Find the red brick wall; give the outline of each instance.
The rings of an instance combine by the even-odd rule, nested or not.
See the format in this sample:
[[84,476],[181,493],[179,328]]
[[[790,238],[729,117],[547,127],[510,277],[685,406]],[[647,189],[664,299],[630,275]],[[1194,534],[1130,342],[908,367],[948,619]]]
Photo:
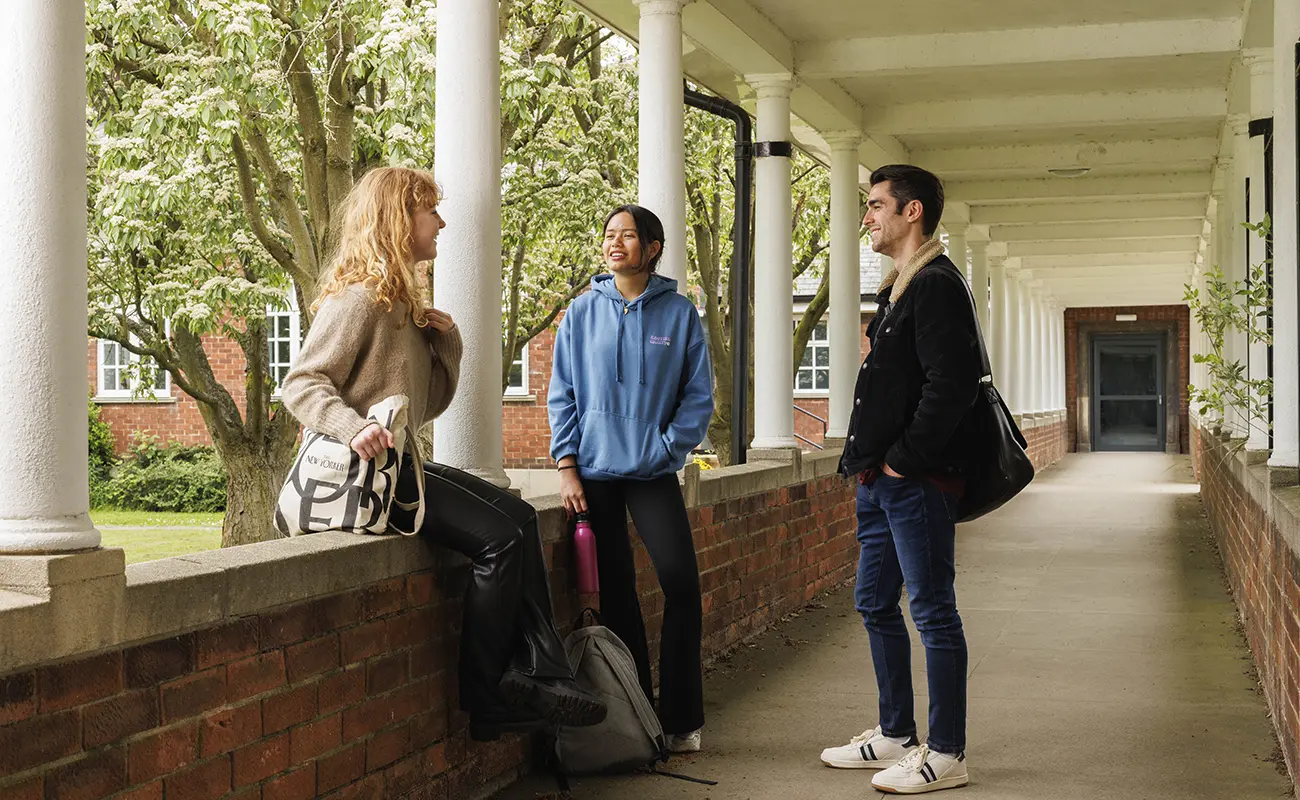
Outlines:
[[[549,455],[550,433],[546,402],[552,365],[555,331],[553,326],[528,343],[529,398],[504,399],[502,415],[503,466],[508,469],[546,468],[552,464]],[[195,401],[173,384],[171,402],[101,403],[101,415],[113,430],[119,452],[125,451],[135,431],[142,431],[159,436],[162,440],[201,445],[210,444],[210,439]],[[220,337],[205,337],[205,345],[218,379],[242,406],[245,381],[243,355],[235,343]],[[811,441],[821,445],[824,437],[821,423],[795,412],[795,431]],[[795,403],[824,419],[829,419],[828,399],[796,398]],[[88,343],[88,374],[92,392],[96,384],[96,342],[92,338]],[[871,314],[863,316],[861,353],[864,358],[869,348],[865,333]]]
[[[399,798],[419,789],[422,797],[467,798],[516,775],[526,758],[527,742],[508,737],[497,744],[476,744],[467,739],[467,717],[457,709],[456,680],[460,600],[469,570],[461,565],[390,579],[362,589],[272,610],[222,626],[0,677],[0,799],[23,800],[42,798],[186,799]],[[856,558],[851,487],[839,477],[828,477],[691,511],[704,591],[704,645],[707,656],[718,654],[853,575]],[[558,619],[565,623],[577,616],[569,548],[565,542],[547,545]],[[663,605],[648,557],[636,536],[638,579],[652,649],[657,646]]]
[[504,468],[544,468],[554,463],[549,459],[550,430],[546,404],[552,367],[555,338],[555,329],[551,328],[540,334],[528,343],[529,394],[533,397],[529,400],[507,400],[503,403],[502,432],[502,448]]
[[[188,445],[206,445],[212,443],[196,402],[173,383],[171,387],[171,400],[162,402],[121,401],[112,399],[100,402],[101,417],[112,429],[118,453],[126,451],[135,432],[142,432],[158,436],[165,443],[173,441]],[[242,408],[245,398],[245,363],[242,352],[234,341],[221,336],[204,336],[203,341],[216,378]],[[98,388],[97,340],[92,338],[87,342],[87,371],[90,390],[93,394]]]
[[1027,451],[1036,470],[1040,470],[1064,457],[1068,448],[1067,426],[1065,422],[1057,422],[1050,425],[1042,425],[1022,431],[1028,445]]
[[[1192,433],[1193,455],[1201,486],[1201,494],[1216,537],[1232,593],[1245,628],[1276,731],[1293,780],[1300,786],[1300,554],[1288,544],[1278,524],[1238,477],[1241,463],[1225,444],[1199,426]],[[1278,509],[1289,508],[1280,502],[1264,503]],[[1286,520],[1287,527],[1296,525],[1294,520]]]
[[[1144,332],[1157,330],[1160,323],[1175,323],[1176,328],[1179,399],[1179,425],[1180,437],[1178,452],[1189,453],[1189,398],[1188,389],[1190,382],[1190,312],[1186,305],[1158,306],[1091,308],[1069,308],[1065,313],[1066,376],[1069,452],[1079,451],[1079,339],[1080,323],[1095,323],[1103,326],[1106,333]],[[1138,321],[1130,323],[1115,322],[1117,314],[1137,314]]]

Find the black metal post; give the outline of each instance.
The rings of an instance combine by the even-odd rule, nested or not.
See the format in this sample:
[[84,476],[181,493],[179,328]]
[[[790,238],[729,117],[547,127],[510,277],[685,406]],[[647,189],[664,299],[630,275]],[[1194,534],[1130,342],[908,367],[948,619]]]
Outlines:
[[684,100],[687,105],[732,121],[735,125],[735,156],[736,190],[734,221],[735,240],[730,276],[732,325],[732,368],[731,425],[733,462],[739,465],[746,462],[748,438],[747,420],[749,361],[750,285],[750,239],[753,161],[752,123],[747,112],[741,107],[723,98],[718,98],[695,91],[686,86],[684,90]]

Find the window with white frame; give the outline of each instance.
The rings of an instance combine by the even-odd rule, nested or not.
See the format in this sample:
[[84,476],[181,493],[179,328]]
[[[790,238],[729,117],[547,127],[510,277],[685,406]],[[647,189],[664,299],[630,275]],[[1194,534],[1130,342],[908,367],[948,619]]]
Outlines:
[[528,383],[528,357],[529,345],[526,343],[520,352],[519,357],[512,362],[505,391],[505,396],[525,396],[529,394]]
[[281,387],[299,351],[301,344],[301,316],[298,308],[296,291],[291,288],[288,292],[289,308],[284,310],[274,306],[268,306],[266,320],[268,351],[268,369],[274,385],[274,395],[278,396]]
[[150,394],[157,399],[170,398],[170,377],[168,372],[162,369],[144,370],[153,374],[154,386],[139,393],[135,390],[141,377],[140,357],[114,341],[100,339],[97,343],[97,380],[96,395],[100,398],[118,398],[127,399],[143,396],[146,400]]
[[797,392],[818,393],[828,392],[830,387],[830,349],[827,323],[823,320],[815,326],[810,336],[797,372],[795,388]]

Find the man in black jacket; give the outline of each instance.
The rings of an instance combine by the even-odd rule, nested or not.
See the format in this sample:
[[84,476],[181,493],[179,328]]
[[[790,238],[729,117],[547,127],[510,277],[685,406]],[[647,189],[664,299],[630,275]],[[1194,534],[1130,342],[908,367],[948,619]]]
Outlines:
[[[879,724],[843,745],[822,751],[822,762],[834,767],[880,769],[872,784],[881,791],[912,794],[967,785],[965,746],[967,649],[955,598],[955,517],[970,449],[971,413],[982,372],[973,303],[964,276],[945,255],[935,235],[943,211],[943,189],[938,177],[917,167],[894,164],[874,171],[865,219],[874,251],[891,257],[895,264],[878,293],[879,308],[869,327],[870,352],[860,369],[840,471],[858,480],[857,513],[860,554],[854,601],[868,632],[879,693]],[[930,710],[927,744],[918,745],[911,676],[910,640],[899,603],[906,582],[912,615],[926,650]]]

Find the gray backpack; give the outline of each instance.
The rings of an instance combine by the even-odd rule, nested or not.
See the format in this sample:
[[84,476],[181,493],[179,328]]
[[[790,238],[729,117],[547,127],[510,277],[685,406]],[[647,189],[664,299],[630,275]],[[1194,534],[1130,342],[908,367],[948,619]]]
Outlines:
[[[559,726],[555,733],[554,751],[557,783],[562,790],[569,791],[567,776],[642,771],[708,785],[717,782],[658,770],[656,764],[669,759],[664,734],[657,716],[641,688],[633,658],[627,647],[612,631],[600,625],[598,614],[589,608],[579,619],[575,628],[565,640],[566,653],[576,681],[581,687],[598,695],[608,706],[607,716],[600,724],[586,727]],[[588,613],[595,619],[596,624],[583,626]]]
[[584,775],[629,771],[647,767],[666,758],[665,738],[659,720],[641,688],[632,656],[625,644],[611,630],[599,625],[575,628],[565,640],[566,653],[577,684],[598,696],[607,704],[608,712],[604,721],[594,726],[582,727],[560,726],[556,736],[556,756],[565,774]]

